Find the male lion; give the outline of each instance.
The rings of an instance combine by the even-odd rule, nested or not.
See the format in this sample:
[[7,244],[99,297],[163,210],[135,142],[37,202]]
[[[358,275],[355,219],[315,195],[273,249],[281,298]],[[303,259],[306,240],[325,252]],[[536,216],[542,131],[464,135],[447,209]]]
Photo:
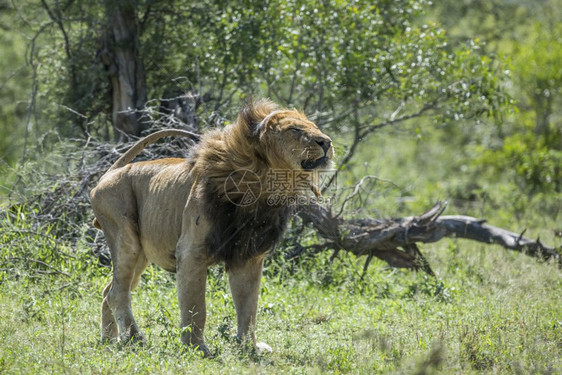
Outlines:
[[[272,350],[267,344],[256,342],[254,330],[260,282],[264,257],[279,240],[286,226],[291,210],[286,201],[272,200],[272,196],[281,194],[296,196],[304,194],[292,183],[271,183],[276,172],[303,173],[330,165],[333,154],[331,139],[304,115],[294,110],[280,109],[270,101],[263,100],[249,105],[240,111],[236,122],[221,129],[205,133],[186,159],[172,158],[127,164],[148,144],[168,135],[196,136],[185,131],[167,130],[155,133],[141,140],[114,164],[91,192],[91,203],[95,216],[94,225],[104,231],[113,264],[113,278],[103,291],[101,322],[102,340],[142,340],[142,335],[132,315],[130,293],[137,285],[143,271],[149,263],[154,263],[167,270],[177,273],[177,290],[181,315],[182,341],[209,355],[203,333],[206,318],[205,295],[207,267],[220,262],[225,263],[237,315],[237,336],[244,344],[249,339],[257,351]],[[318,192],[314,179],[304,180],[308,191]]]

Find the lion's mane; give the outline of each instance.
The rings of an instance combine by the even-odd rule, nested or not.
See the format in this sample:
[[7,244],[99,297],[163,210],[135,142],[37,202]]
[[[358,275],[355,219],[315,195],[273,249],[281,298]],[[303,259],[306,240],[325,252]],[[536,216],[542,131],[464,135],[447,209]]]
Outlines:
[[[217,130],[207,133],[193,150],[188,158],[197,184],[197,196],[203,200],[203,211],[213,223],[213,229],[206,238],[206,247],[216,262],[224,261],[228,268],[273,249],[283,234],[292,211],[291,207],[285,204],[274,205],[267,201],[268,195],[263,186],[267,174],[271,169],[271,159],[266,159],[267,145],[260,147],[258,127],[266,117],[276,111],[278,106],[266,100],[248,104],[240,113],[236,122],[221,130]],[[233,183],[240,180],[243,174],[257,200],[248,205],[241,201],[243,195],[228,194],[238,188]],[[251,184],[253,177],[257,183]]]

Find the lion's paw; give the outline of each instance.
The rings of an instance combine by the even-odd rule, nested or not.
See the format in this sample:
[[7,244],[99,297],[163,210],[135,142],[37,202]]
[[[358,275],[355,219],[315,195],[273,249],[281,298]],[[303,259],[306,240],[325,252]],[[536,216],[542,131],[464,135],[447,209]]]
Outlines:
[[121,335],[119,338],[118,342],[123,345],[143,346],[147,343],[143,335],[139,332],[136,333],[132,335]]
[[192,349],[199,353],[205,358],[212,358],[213,356],[211,352],[206,345],[207,344],[201,343],[203,344],[192,344],[190,345]]
[[271,353],[272,352],[272,348],[267,344],[262,342],[257,342],[255,345],[255,349],[257,354]]

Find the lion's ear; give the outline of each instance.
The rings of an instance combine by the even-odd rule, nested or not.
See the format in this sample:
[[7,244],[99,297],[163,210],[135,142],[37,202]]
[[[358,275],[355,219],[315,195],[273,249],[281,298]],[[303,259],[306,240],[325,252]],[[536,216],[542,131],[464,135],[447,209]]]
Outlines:
[[268,100],[260,100],[256,102],[252,100],[239,112],[238,121],[241,126],[246,126],[252,135],[259,135],[267,123],[275,114],[277,108],[276,104]]
[[274,111],[269,114],[252,129],[254,135],[258,136],[263,130],[266,126],[269,121],[281,112],[282,111]]

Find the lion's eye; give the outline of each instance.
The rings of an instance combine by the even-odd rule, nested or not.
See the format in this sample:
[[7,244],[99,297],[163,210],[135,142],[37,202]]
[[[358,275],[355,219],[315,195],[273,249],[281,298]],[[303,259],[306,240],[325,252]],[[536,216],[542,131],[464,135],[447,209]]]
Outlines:
[[298,128],[289,128],[289,129],[292,133],[299,134],[297,133],[302,133],[302,130]]

